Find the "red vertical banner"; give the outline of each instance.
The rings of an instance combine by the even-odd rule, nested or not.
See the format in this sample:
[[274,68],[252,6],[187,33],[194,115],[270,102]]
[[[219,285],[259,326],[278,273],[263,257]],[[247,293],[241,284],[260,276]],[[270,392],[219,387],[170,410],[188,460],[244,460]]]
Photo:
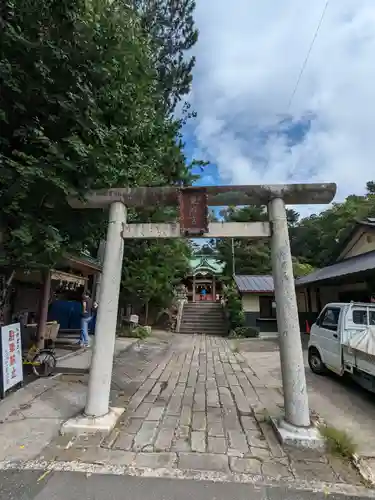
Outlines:
[[199,189],[189,189],[180,191],[180,226],[181,234],[185,236],[203,235],[208,232],[208,216],[207,195],[205,190]]

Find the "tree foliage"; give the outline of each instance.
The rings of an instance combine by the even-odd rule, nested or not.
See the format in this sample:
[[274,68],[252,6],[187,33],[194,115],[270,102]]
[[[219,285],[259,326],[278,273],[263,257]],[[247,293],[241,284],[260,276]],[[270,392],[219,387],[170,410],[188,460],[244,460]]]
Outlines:
[[[185,55],[198,38],[193,19],[194,1],[186,0],[181,2],[134,0],[133,4],[122,0],[3,0],[0,11],[0,179],[2,264],[14,267],[53,266],[62,254],[87,249],[95,251],[105,232],[107,215],[99,210],[72,210],[67,203],[67,195],[83,196],[88,190],[121,186],[186,185],[192,183],[191,166],[184,157],[181,130],[184,121],[173,117],[172,113],[178,101],[189,92],[194,59]],[[125,246],[122,296],[131,301],[163,304],[171,298],[173,285],[187,272],[190,243],[182,241],[133,241]],[[159,222],[176,220],[176,210],[164,207],[146,207],[140,211],[128,213],[128,221]],[[184,119],[190,116],[186,105]]]
[[[187,53],[195,44],[198,38],[198,32],[195,26],[193,17],[195,6],[195,0],[133,0],[133,4],[141,19],[142,27],[152,40],[154,58],[157,70],[159,86],[164,96],[166,110],[173,111],[178,103],[190,90],[192,79],[192,72],[195,62],[194,56],[189,57]],[[185,110],[189,110],[189,105],[185,103]]]
[[342,244],[352,230],[356,221],[369,217],[375,217],[375,195],[371,190],[374,185],[374,182],[368,182],[367,187],[368,191],[365,195],[359,196],[354,194],[347,197],[345,201],[341,203],[333,203],[331,207],[318,214],[314,214],[299,221],[297,225],[290,230],[292,251],[293,255],[299,259],[299,261],[310,265],[316,268],[321,268],[334,262],[341,248]]
[[244,325],[245,318],[242,305],[242,301],[239,293],[234,283],[230,282],[224,288],[224,294],[225,306],[228,316],[229,326],[231,331]]
[[168,306],[174,294],[174,288],[186,275],[189,269],[190,247],[182,240],[174,239],[172,240],[147,240],[128,245],[125,251],[122,280],[121,294],[124,302],[144,305],[146,309],[146,323],[147,321],[149,304],[161,308]]
[[[151,56],[156,73],[156,90],[161,96],[158,107],[167,123],[173,122],[175,127],[175,141],[179,158],[172,155],[165,159],[165,165],[169,165],[171,170],[165,178],[159,180],[159,185],[179,184],[184,185],[191,184],[195,177],[191,173],[192,167],[196,165],[203,167],[205,163],[194,159],[189,165],[182,152],[184,146],[180,129],[189,117],[194,116],[186,102],[183,108],[183,118],[175,121],[170,117],[177,104],[190,90],[192,79],[192,71],[195,61],[194,57],[188,57],[187,53],[197,41],[198,33],[194,25],[193,14],[196,3],[192,0],[133,0],[132,4],[140,18],[143,31],[150,42]],[[129,303],[140,303],[145,305],[147,318],[149,306],[164,307],[169,303],[173,295],[173,289],[188,272],[192,247],[189,241],[163,240],[128,242],[125,249],[122,285],[122,299]],[[177,212],[166,207],[154,208],[134,214],[134,220],[144,222],[169,222],[177,219]]]
[[63,252],[95,247],[105,227],[105,214],[92,211],[72,211],[66,201],[67,194],[83,195],[87,190],[108,187],[190,183],[190,176],[178,137],[180,123],[165,114],[162,104],[165,97],[160,88],[151,45],[132,9],[120,1],[95,0],[88,2],[81,0],[4,0],[1,8],[0,29],[0,170],[1,224],[6,261],[15,265],[53,265]]
[[[251,241],[244,239],[234,239],[233,245],[234,247],[235,273],[248,275],[257,274],[269,274],[271,270],[270,246],[268,241]],[[267,220],[267,215],[263,207],[250,206],[239,208],[230,207],[219,214],[227,222],[248,222],[263,221]],[[231,239],[223,239],[217,241],[217,249],[221,259],[226,264],[225,269],[225,273],[228,277],[232,275],[232,265],[233,261],[232,244]]]
[[215,246],[211,244],[206,243],[199,247],[198,248],[196,253],[199,255],[215,256],[216,255],[216,251]]
[[[342,248],[342,244],[352,230],[356,221],[369,217],[375,217],[375,184],[372,180],[366,184],[367,191],[365,195],[349,195],[343,203],[334,203],[327,209],[319,213],[300,219],[298,213],[293,210],[287,209],[287,215],[293,260],[294,273],[296,277],[306,275],[317,269],[333,263]],[[256,242],[242,239],[234,241],[234,249],[236,274],[268,274],[272,273],[270,246],[269,241]],[[267,221],[267,214],[264,208],[253,206],[238,208],[229,207],[221,213],[225,221],[236,221],[240,222],[255,221]],[[230,240],[219,240],[217,246],[221,258],[226,264],[225,272],[228,276],[232,275],[232,248]]]

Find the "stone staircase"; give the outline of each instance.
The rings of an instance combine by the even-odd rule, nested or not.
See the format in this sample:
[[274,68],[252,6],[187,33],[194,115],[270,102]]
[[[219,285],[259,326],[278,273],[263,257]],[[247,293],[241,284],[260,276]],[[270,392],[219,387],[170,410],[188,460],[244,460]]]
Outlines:
[[225,318],[223,309],[220,303],[207,302],[203,302],[187,303],[184,305],[181,324],[179,333],[184,334],[195,334],[218,335],[226,335],[228,331],[227,322]]

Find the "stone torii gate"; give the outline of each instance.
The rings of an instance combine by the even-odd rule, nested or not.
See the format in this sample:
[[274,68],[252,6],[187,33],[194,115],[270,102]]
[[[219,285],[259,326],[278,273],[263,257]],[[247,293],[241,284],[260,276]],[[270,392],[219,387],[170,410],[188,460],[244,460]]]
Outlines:
[[[125,239],[167,238],[182,237],[271,239],[271,249],[280,349],[285,416],[274,423],[280,438],[290,444],[311,445],[318,440],[316,430],[311,426],[294,280],[285,205],[310,204],[329,204],[336,194],[336,184],[287,184],[281,185],[219,186],[201,187],[161,187],[112,189],[88,193],[84,200],[70,199],[69,203],[74,208],[109,209],[109,218],[101,284],[95,343],[91,366],[86,406],[83,415],[63,423],[62,432],[88,433],[98,430],[109,431],[114,425],[124,409],[109,407],[109,402],[123,255]],[[269,222],[229,223],[219,222],[208,223],[207,206],[252,205],[268,206]],[[127,208],[138,208],[158,205],[167,206],[180,205],[180,223],[160,224],[127,224]]]

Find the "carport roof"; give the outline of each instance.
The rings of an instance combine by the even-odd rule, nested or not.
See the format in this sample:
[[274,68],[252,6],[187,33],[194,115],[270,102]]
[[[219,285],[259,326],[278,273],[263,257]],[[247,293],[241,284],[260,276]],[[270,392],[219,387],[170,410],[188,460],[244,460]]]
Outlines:
[[375,251],[366,253],[343,260],[332,265],[318,270],[306,276],[296,279],[296,286],[306,285],[314,283],[328,280],[371,270],[375,270]]
[[237,287],[240,293],[274,293],[274,288],[273,277],[269,275],[236,275],[235,280]]

